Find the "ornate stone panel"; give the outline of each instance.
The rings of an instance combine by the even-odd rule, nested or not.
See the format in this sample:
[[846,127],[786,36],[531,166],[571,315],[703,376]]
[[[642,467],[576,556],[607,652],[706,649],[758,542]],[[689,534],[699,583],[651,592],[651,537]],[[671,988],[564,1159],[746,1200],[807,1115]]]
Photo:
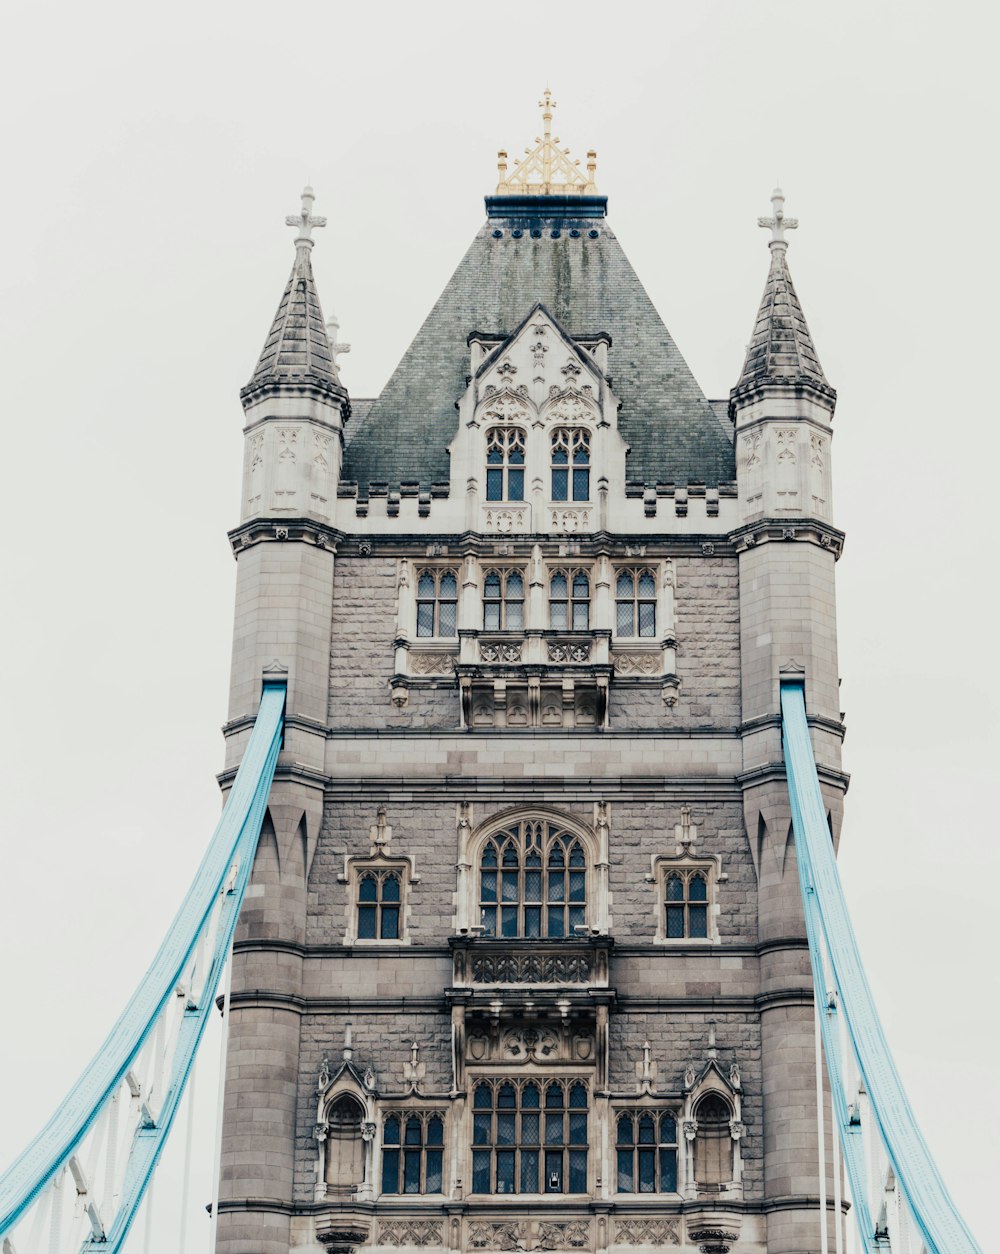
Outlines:
[[622,1245],[679,1245],[681,1240],[680,1224],[679,1220],[669,1219],[638,1218],[619,1218],[615,1224],[615,1243]]

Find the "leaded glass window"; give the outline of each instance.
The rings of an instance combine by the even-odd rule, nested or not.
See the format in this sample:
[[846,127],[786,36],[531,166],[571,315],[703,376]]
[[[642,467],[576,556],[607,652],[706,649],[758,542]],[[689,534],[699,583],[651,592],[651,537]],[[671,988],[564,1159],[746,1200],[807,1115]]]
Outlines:
[[363,871],[359,876],[357,894],[357,939],[362,940],[396,940],[400,938],[400,919],[402,888],[400,874],[394,870],[379,871],[374,869]]
[[677,1161],[678,1151],[676,1118],[673,1113],[648,1110],[638,1110],[621,1113],[617,1119],[616,1147],[617,1165],[617,1191],[624,1193],[672,1193],[677,1191]]
[[417,600],[416,633],[418,637],[441,637],[454,638],[457,634],[457,616],[458,584],[456,571],[448,569],[424,568],[417,573]]
[[653,637],[656,633],[656,607],[657,589],[655,574],[647,568],[618,570],[616,578],[616,635],[622,637]]
[[428,1112],[394,1112],[386,1117],[383,1124],[381,1190],[383,1194],[397,1194],[442,1193],[444,1122],[442,1115]]
[[590,434],[587,430],[562,428],[553,431],[551,438],[551,493],[553,501],[588,501],[590,497]]
[[589,1099],[587,1086],[582,1081],[478,1080],[473,1091],[473,1193],[587,1193],[587,1174]]
[[586,857],[581,839],[552,821],[525,819],[491,835],[482,848],[479,876],[480,921],[486,937],[560,938],[573,936],[586,924]]
[[667,939],[695,938],[699,939],[708,938],[709,889],[707,871],[698,869],[669,869],[666,874],[664,882],[665,935]]
[[588,574],[581,570],[556,570],[551,573],[549,591],[550,627],[555,630],[587,631],[590,624],[590,582]]
[[488,431],[486,437],[486,500],[491,501],[524,501],[525,433],[517,428],[493,428]]
[[484,574],[484,629],[488,631],[511,630],[522,630],[524,621],[524,601],[525,593],[523,572],[517,569],[509,570],[490,568]]

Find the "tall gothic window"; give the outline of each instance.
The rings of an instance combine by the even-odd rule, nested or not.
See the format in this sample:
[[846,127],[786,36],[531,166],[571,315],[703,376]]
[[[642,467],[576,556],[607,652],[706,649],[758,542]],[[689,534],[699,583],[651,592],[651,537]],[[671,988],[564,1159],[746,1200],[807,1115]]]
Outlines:
[[617,1191],[625,1193],[672,1193],[677,1191],[677,1123],[673,1113],[643,1110],[623,1113],[618,1116],[616,1142],[617,1164]]
[[716,1093],[709,1093],[698,1102],[694,1112],[697,1125],[694,1152],[694,1171],[696,1183],[700,1186],[717,1187],[731,1182],[733,1178],[733,1145],[730,1127],[733,1112],[726,1100]]
[[557,630],[585,631],[590,628],[590,582],[587,573],[581,570],[574,571],[556,570],[551,574],[549,594],[550,628]]
[[397,1112],[388,1115],[383,1123],[381,1193],[386,1194],[442,1193],[442,1172],[444,1137],[444,1120],[438,1113]]
[[522,820],[492,835],[482,848],[479,877],[480,917],[485,937],[571,938],[586,921],[586,861],[583,844],[574,834],[547,820]]
[[473,1095],[473,1193],[585,1193],[587,1189],[588,1121],[588,1089],[582,1081],[554,1081],[544,1084],[531,1080],[518,1082],[502,1079],[477,1081]]
[[401,880],[398,872],[369,870],[362,873],[358,881],[357,936],[359,940],[378,939],[400,939]]
[[426,568],[417,573],[417,610],[416,631],[417,637],[455,637],[457,633],[457,609],[458,589],[457,576],[455,570]]
[[590,434],[587,430],[560,428],[553,432],[551,438],[551,485],[553,501],[588,501],[590,497]]
[[619,569],[616,580],[616,635],[623,637],[653,637],[656,633],[656,578],[650,569]]
[[486,477],[486,500],[491,501],[524,501],[525,434],[519,428],[493,428],[487,432]]
[[708,917],[709,897],[707,873],[702,870],[669,870],[664,881],[665,911],[665,938],[678,939],[686,937],[699,939],[708,937]]
[[484,630],[521,630],[524,623],[524,576],[521,570],[490,569],[485,572],[484,585]]

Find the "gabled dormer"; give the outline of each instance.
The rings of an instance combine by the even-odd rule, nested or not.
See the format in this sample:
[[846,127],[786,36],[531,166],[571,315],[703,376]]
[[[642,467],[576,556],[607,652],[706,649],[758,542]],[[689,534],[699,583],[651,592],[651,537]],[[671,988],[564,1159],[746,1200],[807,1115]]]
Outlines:
[[573,335],[542,303],[536,303],[506,337],[473,331],[468,338],[470,356],[468,384],[459,402],[459,431],[450,446],[453,492],[466,490],[468,528],[488,533],[587,533],[608,527],[608,482],[624,482],[626,446],[617,428],[619,403],[606,373],[610,335],[603,331]]

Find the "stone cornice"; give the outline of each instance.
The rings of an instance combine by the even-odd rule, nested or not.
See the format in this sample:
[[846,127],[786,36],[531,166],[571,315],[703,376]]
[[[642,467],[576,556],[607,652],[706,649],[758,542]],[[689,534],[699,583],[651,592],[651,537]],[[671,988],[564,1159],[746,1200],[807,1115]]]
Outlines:
[[336,554],[338,545],[343,539],[343,533],[328,525],[312,519],[267,517],[248,520],[229,532],[228,536],[233,551],[236,556],[243,550],[261,542],[305,542]]
[[836,560],[842,555],[845,533],[831,525],[814,518],[798,516],[786,519],[765,518],[745,525],[731,532],[729,537],[737,554],[741,554],[754,547],[773,542],[809,542],[831,551]]

